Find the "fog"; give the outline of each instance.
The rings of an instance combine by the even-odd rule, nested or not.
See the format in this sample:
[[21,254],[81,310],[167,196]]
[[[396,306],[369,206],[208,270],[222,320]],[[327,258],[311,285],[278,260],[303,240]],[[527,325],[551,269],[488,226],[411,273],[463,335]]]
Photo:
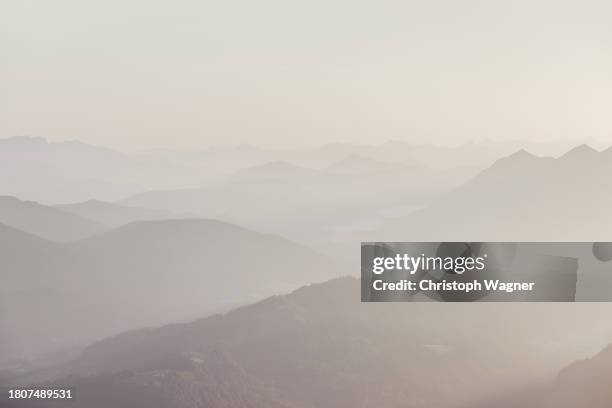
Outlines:
[[[449,304],[431,303],[359,303],[359,243],[363,240],[571,240],[605,240],[606,226],[611,225],[608,171],[610,150],[596,150],[575,140],[483,142],[451,147],[393,142],[372,145],[336,144],[293,149],[229,148],[179,153],[166,150],[132,155],[79,142],[51,142],[42,138],[17,137],[0,140],[0,155],[6,168],[0,200],[0,249],[3,261],[0,324],[0,382],[6,387],[33,385],[68,386],[77,393],[79,406],[161,406],[179,408],[195,406],[368,406],[455,407],[463,405],[537,406],[550,398],[557,373],[570,363],[596,354],[612,341],[608,303]],[[590,365],[571,375],[588,379],[593,370]],[[44,406],[70,406],[68,401],[44,401]],[[512,395],[519,389],[533,400],[516,400]],[[604,284],[589,288],[607,297]],[[605,265],[593,259],[605,280]],[[517,148],[517,144],[544,155],[538,156]],[[28,406],[15,399],[4,406]],[[579,402],[582,390],[569,394]]]
[[610,50],[612,7],[606,1],[471,1],[458,3],[453,0],[360,2],[333,1],[283,2],[278,0],[222,2],[180,0],[171,3],[136,0],[99,2],[66,0],[50,3],[29,0],[3,3],[0,15],[2,62],[0,66],[0,136],[39,135],[58,141],[74,139],[129,151],[163,147],[184,150],[243,144],[271,147],[313,146],[331,142],[376,143],[390,139],[452,145],[472,140],[526,138],[533,140],[582,137],[610,140],[611,120],[609,115],[612,61]]
[[[524,408],[561,407],[610,408],[612,375],[610,303],[360,303],[360,243],[376,241],[585,241],[579,256],[560,247],[558,255],[578,264],[578,290],[607,299],[610,261],[594,255],[592,241],[608,242],[612,221],[612,116],[608,113],[612,102],[612,6],[606,1],[351,1],[340,0],[231,2],[114,0],[41,2],[25,0],[0,4],[0,407],[249,408],[407,407],[412,408]],[[7,398],[14,389],[69,389],[74,400]],[[598,280],[581,279],[582,269],[597,264]]]

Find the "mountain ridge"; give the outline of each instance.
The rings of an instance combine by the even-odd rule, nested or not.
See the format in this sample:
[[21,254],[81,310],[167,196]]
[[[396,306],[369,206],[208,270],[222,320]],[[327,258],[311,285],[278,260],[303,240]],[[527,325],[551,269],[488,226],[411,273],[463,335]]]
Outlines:
[[[312,282],[327,279],[341,273],[344,266],[304,246],[274,235],[260,233],[216,220],[186,219],[180,220],[139,221],[67,244],[50,246],[39,255],[28,247],[22,250],[18,239],[7,238],[18,246],[8,255],[23,254],[11,271],[22,279],[7,280],[14,283],[4,288],[9,291],[3,298],[6,310],[20,310],[19,316],[10,313],[0,316],[0,327],[13,327],[4,333],[23,352],[10,351],[15,355],[42,348],[83,343],[131,328],[185,320],[223,310]],[[9,353],[0,347],[0,360]],[[29,236],[15,231],[16,236]]]
[[[169,399],[166,405],[179,408],[210,404],[204,394],[220,396],[212,406],[248,407],[253,405],[232,400],[232,395],[241,395],[248,389],[254,399],[266,398],[275,407],[285,403],[298,408],[371,406],[373,400],[377,406],[396,408],[408,406],[431,406],[450,408],[498,387],[504,388],[526,379],[524,370],[530,373],[528,378],[549,372],[551,352],[543,353],[541,347],[567,331],[568,321],[583,326],[580,314],[566,307],[564,319],[553,319],[550,315],[559,305],[546,305],[530,311],[530,319],[518,319],[525,313],[525,305],[494,304],[487,308],[476,309],[474,304],[458,304],[451,312],[445,304],[431,303],[394,304],[360,303],[359,298],[359,279],[342,276],[322,283],[307,285],[284,295],[277,295],[227,312],[184,323],[127,332],[92,344],[79,356],[55,372],[56,383],[88,390],[80,395],[79,404],[90,407],[89,401],[104,405],[109,403],[109,397],[131,384],[145,387],[131,392],[129,402],[121,402],[117,407],[144,408],[148,402],[144,396],[153,394]],[[571,332],[583,340],[590,337],[589,332]],[[202,391],[198,395],[182,393],[187,388]],[[567,338],[564,343],[571,346],[576,340]],[[455,385],[441,389],[439,383]]]
[[100,200],[91,199],[87,201],[75,203],[55,205],[55,207],[63,211],[75,214],[84,218],[89,219],[110,229],[133,222],[138,221],[170,219],[198,218],[196,216],[184,214],[178,214],[166,211],[136,207],[125,206]]
[[96,222],[77,215],[53,207],[47,206],[31,201],[26,201],[10,196],[0,196],[0,222],[12,226],[17,229],[33,234],[52,241],[63,242],[73,241],[102,231],[104,227]]
[[[557,158],[539,157],[521,151],[498,161],[460,186],[432,202],[429,206],[401,219],[394,219],[394,225],[389,224],[371,233],[378,235],[378,240],[493,241],[552,241],[563,240],[608,241],[606,232],[612,225],[612,215],[608,210],[612,205],[612,180],[603,176],[612,172],[612,164],[606,153],[583,147],[569,156],[563,155]],[[410,236],[399,236],[400,231],[410,231]],[[581,152],[587,152],[586,158]]]

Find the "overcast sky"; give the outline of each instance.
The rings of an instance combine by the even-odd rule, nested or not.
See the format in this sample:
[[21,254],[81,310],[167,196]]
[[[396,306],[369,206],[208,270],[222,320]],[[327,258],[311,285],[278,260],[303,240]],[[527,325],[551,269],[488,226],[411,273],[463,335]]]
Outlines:
[[612,139],[612,1],[547,1],[391,0],[365,1],[353,0],[175,0],[171,1],[139,0],[7,0],[0,2],[0,137],[29,134],[57,140],[74,139],[126,149],[158,147],[189,148],[245,143],[272,146],[348,141],[375,143],[390,139],[448,142],[482,138],[516,138],[591,137]]

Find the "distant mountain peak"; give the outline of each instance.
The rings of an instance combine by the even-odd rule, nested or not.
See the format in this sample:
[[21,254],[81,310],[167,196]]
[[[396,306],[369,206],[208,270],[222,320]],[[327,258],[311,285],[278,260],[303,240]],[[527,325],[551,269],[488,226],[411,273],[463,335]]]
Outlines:
[[43,205],[33,201],[27,201],[21,200],[15,197],[5,195],[0,197],[0,222],[11,227],[43,238],[51,241],[62,242],[66,242],[71,241],[89,236],[102,231],[102,226],[93,221],[84,218],[78,215],[69,213],[57,208]]
[[344,158],[328,166],[326,170],[333,173],[358,175],[380,173],[401,169],[401,165],[392,163],[386,163],[364,156],[356,154],[350,154]]
[[250,172],[260,174],[266,174],[269,172],[277,172],[280,174],[288,172],[288,174],[302,174],[311,173],[313,169],[309,169],[283,160],[276,160],[278,161],[273,161],[257,166],[252,167],[244,170],[246,172]]
[[0,202],[5,201],[3,202],[20,203],[32,203],[32,201],[26,200],[21,200],[13,196],[7,195],[0,195]]
[[561,159],[576,158],[584,158],[593,156],[599,154],[598,151],[587,144],[580,144],[570,150],[560,157]]
[[366,161],[371,162],[376,161],[376,160],[366,157],[362,155],[356,154],[350,154],[343,159],[340,161]]
[[110,203],[101,200],[95,199],[89,199],[79,204],[86,204],[97,205],[108,204]]
[[283,160],[275,160],[277,161],[272,161],[256,167],[261,168],[266,168],[283,169],[293,168],[297,168],[301,167],[287,161]]
[[0,139],[0,143],[18,146],[47,145],[49,141],[43,137],[37,136],[21,135],[23,136],[14,136],[6,138]]
[[233,180],[254,180],[285,179],[289,179],[297,177],[302,177],[311,175],[316,172],[312,169],[299,166],[283,160],[278,160],[239,170],[232,177]]
[[393,147],[396,146],[406,146],[410,144],[407,142],[395,139],[391,139],[382,143],[381,146]]
[[516,152],[508,156],[507,155],[507,159],[518,160],[522,160],[529,159],[527,160],[533,159],[538,157],[536,156],[524,149],[521,149]]
[[363,164],[382,163],[382,162],[357,154],[350,154],[344,158],[334,164],[332,164],[332,166],[344,164]]
[[500,159],[496,161],[494,165],[492,166],[493,168],[501,164],[506,165],[510,164],[513,165],[518,164],[522,164],[536,160],[541,158],[531,153],[524,149],[520,149],[514,153]]
[[73,207],[84,207],[102,209],[109,208],[123,208],[117,204],[111,203],[106,201],[95,199],[90,199],[85,201],[74,203],[64,204],[58,205],[55,207],[72,212]]

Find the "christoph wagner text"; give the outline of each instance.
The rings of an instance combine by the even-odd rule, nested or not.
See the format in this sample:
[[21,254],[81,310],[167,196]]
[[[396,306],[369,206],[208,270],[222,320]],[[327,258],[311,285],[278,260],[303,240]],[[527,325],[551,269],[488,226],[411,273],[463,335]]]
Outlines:
[[373,289],[377,291],[420,291],[424,292],[431,291],[459,291],[467,293],[486,289],[486,291],[501,291],[509,293],[520,291],[532,291],[535,284],[534,282],[504,282],[497,280],[488,280],[467,282],[422,280],[418,282],[413,281],[403,280],[396,282],[385,282],[382,280],[375,280],[372,284]]

